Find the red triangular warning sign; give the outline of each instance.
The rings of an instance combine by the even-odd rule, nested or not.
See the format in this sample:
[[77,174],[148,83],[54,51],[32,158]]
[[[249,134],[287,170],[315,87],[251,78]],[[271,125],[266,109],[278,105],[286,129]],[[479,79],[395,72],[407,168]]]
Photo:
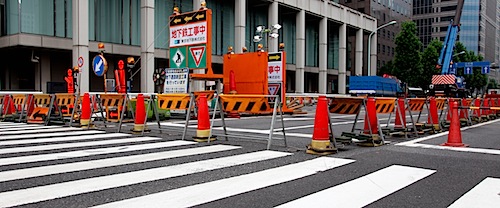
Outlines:
[[192,56],[194,60],[197,67],[199,66],[202,58],[205,51],[205,46],[201,46],[197,47],[191,47],[190,50]]
[[269,95],[278,95],[279,90],[280,86],[280,84],[268,84]]

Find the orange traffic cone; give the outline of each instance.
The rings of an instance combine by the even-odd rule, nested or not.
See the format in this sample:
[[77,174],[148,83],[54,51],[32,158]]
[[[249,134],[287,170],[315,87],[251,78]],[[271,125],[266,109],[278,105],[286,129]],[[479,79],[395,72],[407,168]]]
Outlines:
[[405,100],[402,98],[398,98],[398,107],[396,110],[395,118],[396,116],[395,125],[395,129],[406,129],[406,123]]
[[432,125],[434,128],[434,130],[440,131],[439,119],[438,114],[436,101],[434,97],[431,97],[429,100],[429,113],[430,115],[428,117],[428,124]]
[[88,93],[84,93],[83,99],[82,102],[82,108],[81,112],[80,123],[81,127],[88,127],[90,122],[91,113],[90,104],[90,97]]
[[[208,109],[207,98],[205,94],[201,94],[199,97],[197,107],[198,105],[198,127],[196,132],[196,136],[192,138],[198,142],[207,142],[209,138],[210,134],[210,121]],[[209,141],[213,141],[217,138],[215,136],[211,136]]]
[[146,116],[146,112],[144,103],[144,101],[145,103],[143,94],[138,94],[136,101],[136,110],[134,126],[132,130],[135,133],[141,133],[144,131],[150,131],[145,128]]
[[10,96],[11,95],[5,95],[3,99],[3,104],[2,115],[10,115],[14,113],[15,109],[13,101]]
[[366,134],[370,134],[370,130],[371,128],[371,133],[373,137],[378,138],[378,130],[379,132],[378,125],[378,120],[377,116],[376,109],[375,99],[371,97],[367,99],[366,107],[366,111],[367,111],[365,116],[364,133]]
[[318,103],[316,109],[316,113],[314,121],[315,121],[314,125],[314,129],[311,143],[307,147],[306,153],[310,154],[323,155],[331,154],[336,152],[338,150],[331,144],[330,137],[331,137],[330,133],[330,126],[327,102],[326,96],[319,96]]
[[452,113],[451,118],[451,122],[448,134],[448,141],[445,143],[441,144],[442,146],[463,147],[467,147],[468,145],[462,143],[462,138],[461,134],[460,123],[458,115],[458,104],[457,102],[453,102],[451,107]]

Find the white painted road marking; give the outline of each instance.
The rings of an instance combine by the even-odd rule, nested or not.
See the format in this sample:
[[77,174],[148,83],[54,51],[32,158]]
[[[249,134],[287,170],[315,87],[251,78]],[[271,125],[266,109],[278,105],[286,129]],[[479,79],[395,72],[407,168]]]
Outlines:
[[[30,188],[0,193],[0,207],[15,206],[80,194],[130,185],[151,181],[171,178],[196,173],[228,167],[272,159],[291,155],[291,153],[286,153],[266,150],[262,151],[233,156],[194,162],[171,166],[143,170],[124,173],[104,176],[72,181]],[[150,207],[145,204],[137,207]],[[246,181],[254,184],[257,181]],[[207,192],[205,188],[204,192]]]
[[83,129],[71,127],[58,127],[60,128],[42,129],[26,130],[20,131],[16,131],[0,132],[0,135],[10,135],[25,134],[36,133],[55,132],[72,131],[76,131],[83,130]]
[[496,208],[500,207],[500,178],[494,178],[488,177],[481,182],[452,204],[448,208],[468,208],[472,207],[489,208]]
[[159,207],[167,205],[170,207],[189,207],[251,191],[286,182],[298,179],[354,162],[354,160],[325,157],[320,157],[315,159],[257,172],[210,182],[195,185],[139,197],[124,200],[102,205],[95,207]]
[[134,151],[143,150],[162,148],[178,146],[187,145],[197,144],[197,142],[185,141],[169,141],[167,142],[151,143],[147,144],[135,145],[130,145],[124,146],[93,149],[82,150],[67,152],[47,154],[24,156],[18,157],[4,158],[0,158],[0,166],[5,165],[20,164],[24,163],[45,161],[72,158],[89,156],[94,155],[98,155],[114,153],[118,153]]
[[221,145],[212,145],[214,146],[209,146],[169,151],[127,156],[122,157],[110,158],[96,160],[54,165],[14,170],[0,172],[0,182],[8,181],[12,180],[23,179],[41,176],[86,170],[122,165],[129,164],[160,160],[179,157],[225,151],[238,149],[242,148],[237,146]]
[[60,137],[42,138],[30,139],[16,140],[12,140],[0,141],[0,149],[4,147],[1,146],[8,145],[29,144],[45,143],[52,142],[64,142],[78,140],[87,140],[105,138],[122,137],[131,136],[127,134],[118,133],[114,133],[102,134],[106,132],[103,132],[97,131],[97,134],[72,136],[69,135],[65,137]]
[[0,129],[0,134],[3,134],[3,132],[7,132],[14,131],[21,132],[26,130],[43,129],[62,128],[59,126],[42,126],[36,125],[38,126],[17,126],[9,128],[6,128]]
[[[106,140],[83,142],[79,142],[56,144],[50,144],[35,146],[21,147],[17,147],[0,149],[0,154],[16,153],[29,152],[49,150],[53,150],[69,148],[84,147],[89,147],[93,146],[114,144],[127,143],[146,141],[159,140],[163,138],[145,137],[140,138],[127,138]],[[129,134],[117,133],[113,133],[109,134],[88,135],[84,137],[91,137],[96,139],[101,138],[116,138],[130,136]]]
[[435,170],[396,165],[391,166],[351,181],[321,191],[278,206],[279,208],[294,207],[321,207],[325,205],[325,199],[333,203],[334,207],[363,207],[416,182],[436,172]]
[[[59,133],[61,132],[52,133],[32,134],[14,135],[4,136],[0,136],[0,145],[16,144],[20,144],[22,143],[18,143],[24,141],[24,140],[13,141],[13,143],[6,143],[5,144],[6,140],[24,139],[28,138],[32,139],[39,138],[46,138],[59,139],[63,138],[67,136],[84,135],[102,134],[107,132],[103,131],[88,130],[86,131],[74,131]],[[38,140],[44,140],[42,139],[35,139]]]

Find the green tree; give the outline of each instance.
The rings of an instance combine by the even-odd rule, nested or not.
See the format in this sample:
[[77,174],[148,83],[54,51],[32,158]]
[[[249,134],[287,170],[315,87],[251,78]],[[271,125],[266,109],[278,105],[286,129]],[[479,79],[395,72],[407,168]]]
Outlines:
[[393,75],[394,71],[394,62],[391,60],[389,61],[383,66],[378,70],[378,76],[382,76],[384,74],[388,74]]
[[417,34],[416,24],[412,21],[406,21],[401,24],[402,30],[397,36],[395,41],[396,45],[395,54],[393,75],[397,76],[399,79],[408,84],[408,86],[423,86],[419,82],[422,80],[421,53],[422,44],[416,34]]
[[490,77],[487,87],[487,89],[498,89],[498,84],[496,80],[491,78]]
[[420,86],[424,89],[428,89],[428,86],[431,84],[432,76],[436,74],[440,74],[441,73],[440,69],[437,69],[436,66],[442,46],[442,42],[436,39],[433,39],[428,45],[422,54],[422,75],[419,77],[420,81]]

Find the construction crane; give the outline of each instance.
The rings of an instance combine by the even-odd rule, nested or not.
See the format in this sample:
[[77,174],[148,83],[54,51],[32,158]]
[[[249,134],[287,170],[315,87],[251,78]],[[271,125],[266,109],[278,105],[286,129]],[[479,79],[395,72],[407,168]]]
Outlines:
[[436,68],[441,69],[441,75],[433,75],[432,80],[430,87],[431,95],[439,96],[454,97],[459,96],[461,97],[466,96],[466,93],[461,93],[458,91],[465,91],[464,78],[455,76],[455,70],[453,70],[453,62],[452,64],[453,51],[457,37],[457,35],[460,30],[460,21],[462,10],[463,10],[464,0],[457,0],[457,6],[455,16],[450,22],[440,55],[437,63]]

